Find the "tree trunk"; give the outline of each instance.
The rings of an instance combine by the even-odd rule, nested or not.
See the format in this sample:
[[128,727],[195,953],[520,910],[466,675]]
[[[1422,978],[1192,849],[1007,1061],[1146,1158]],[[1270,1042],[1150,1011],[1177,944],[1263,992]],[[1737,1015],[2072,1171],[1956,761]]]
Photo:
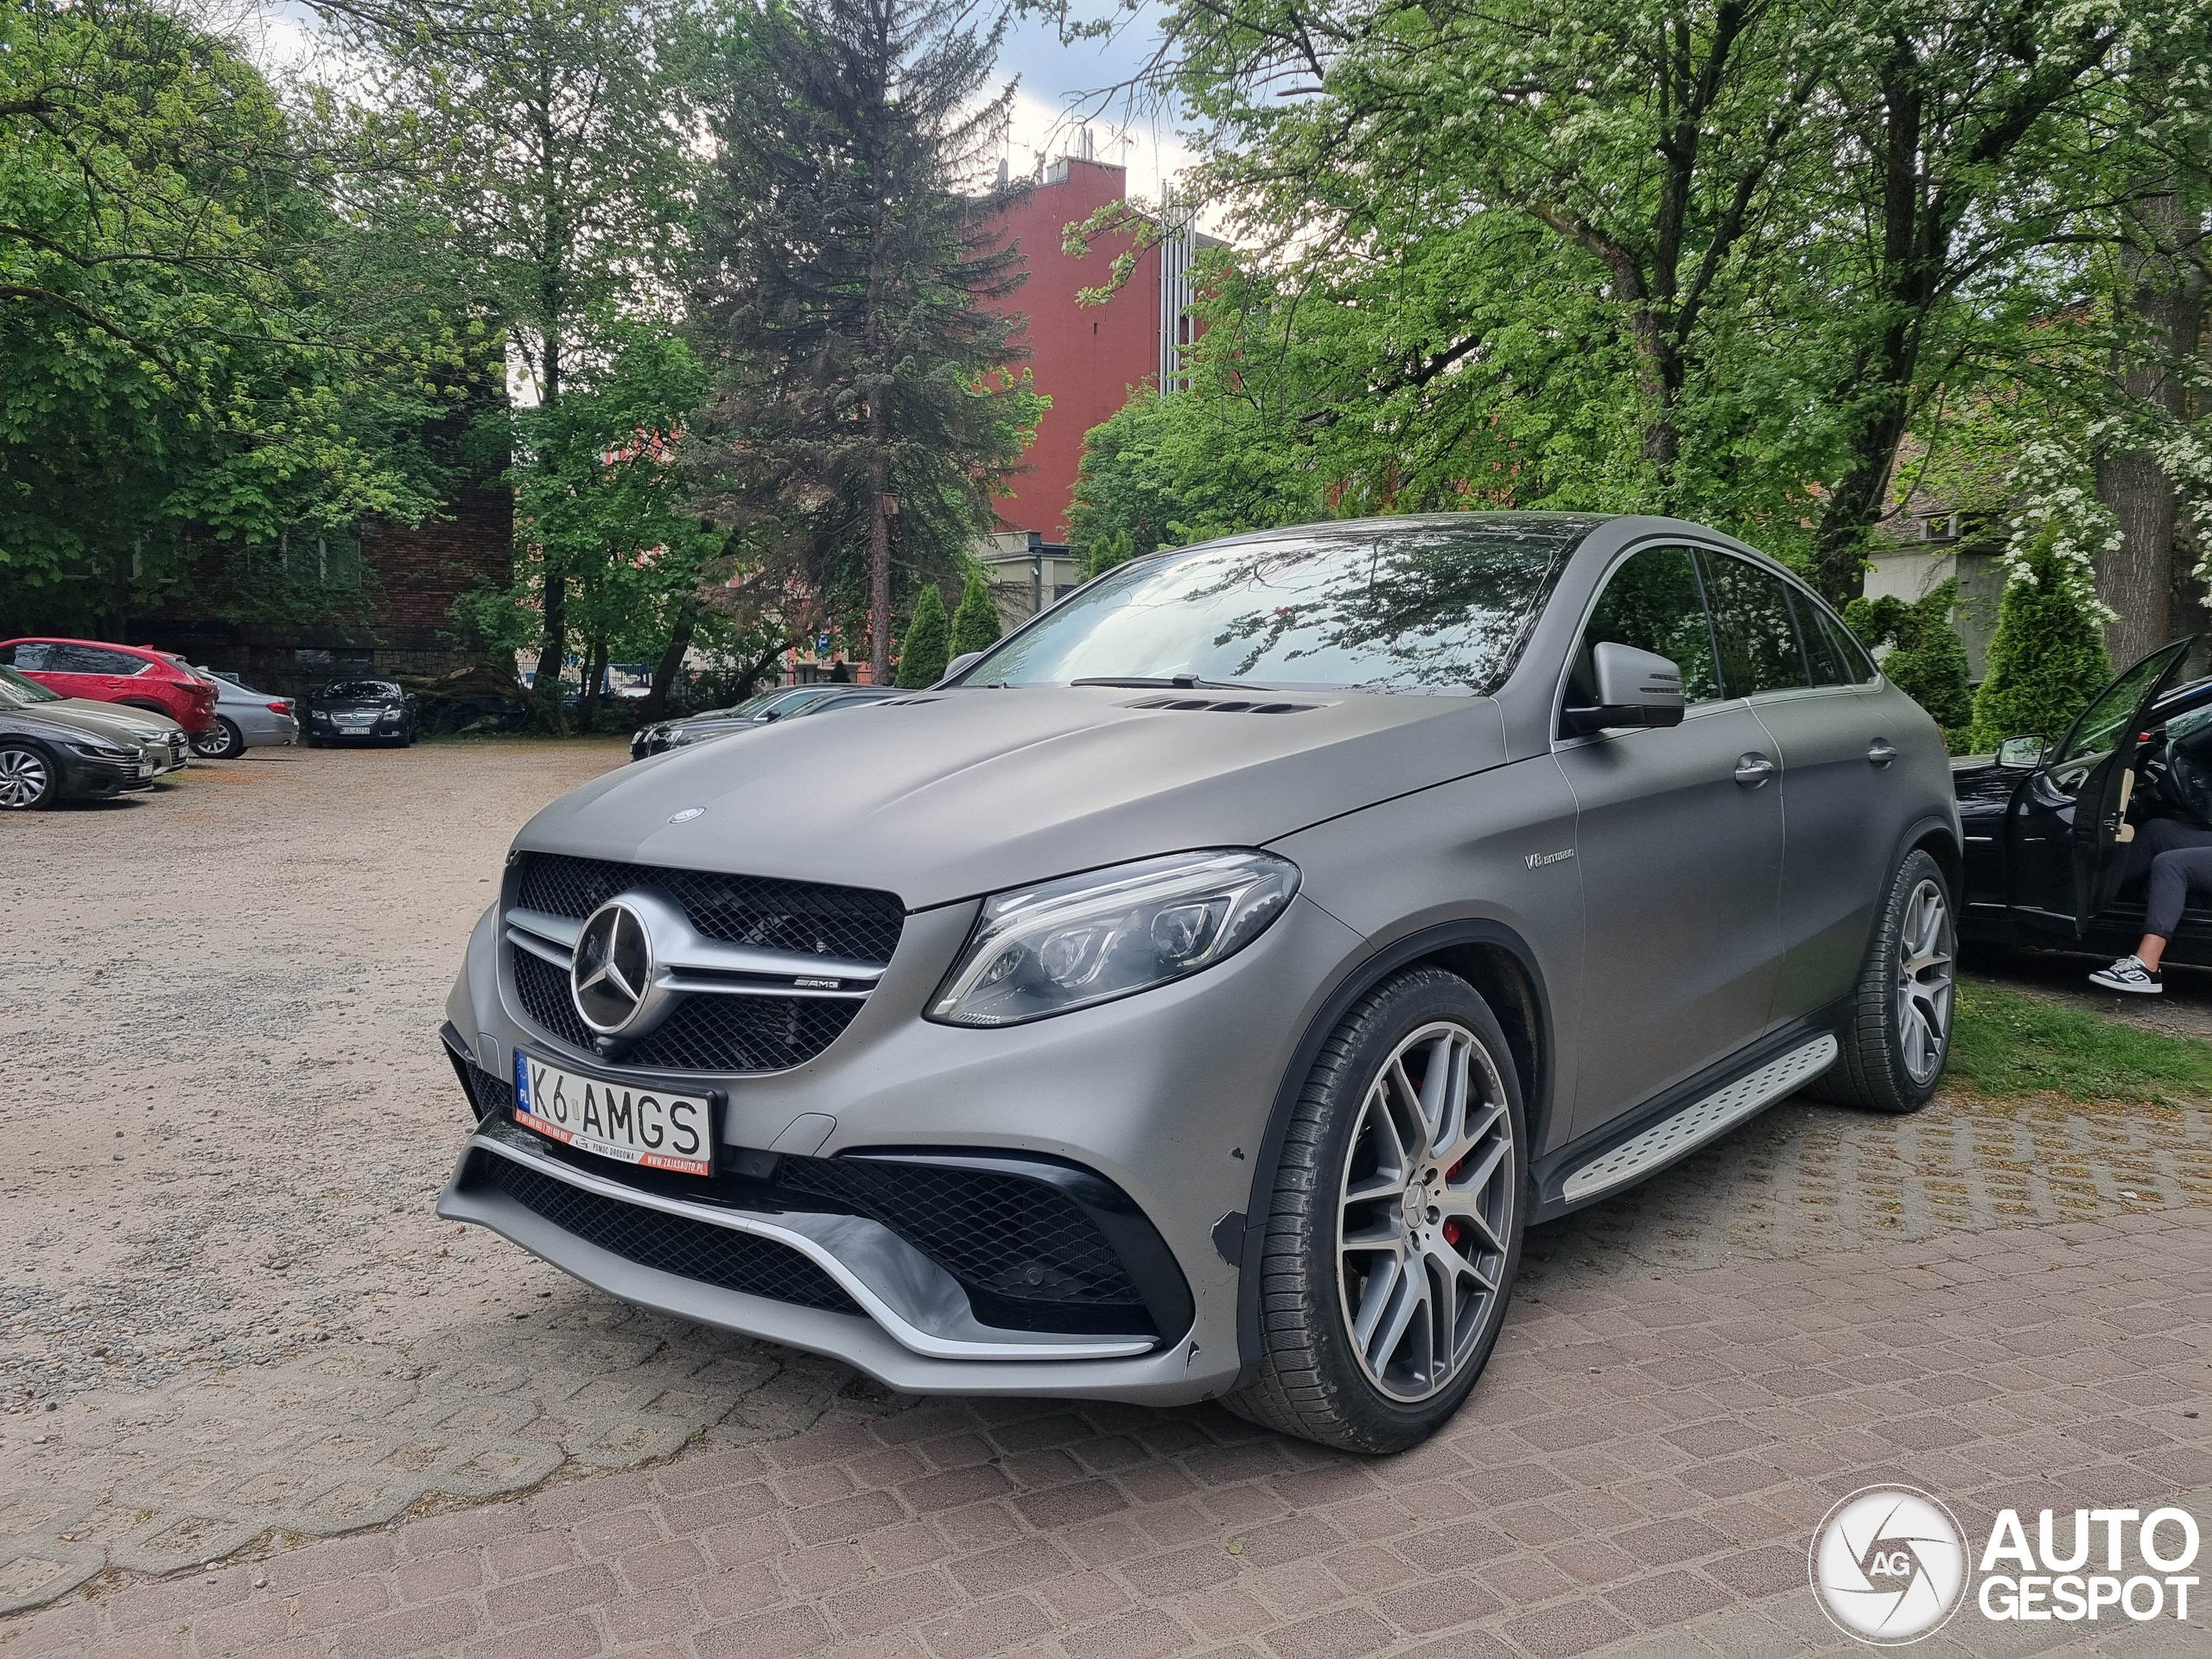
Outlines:
[[[2176,632],[2173,602],[2183,573],[2176,569],[2177,493],[2172,481],[2147,451],[2128,450],[2100,456],[2096,469],[2099,499],[2115,514],[2121,543],[2097,570],[2098,595],[2117,615],[2106,629],[2106,647],[2116,667],[2138,660]],[[2124,270],[2131,291],[2121,296],[2123,321],[2131,314],[2141,334],[2142,348],[2114,364],[2114,385],[2123,397],[2145,406],[2153,419],[2179,423],[2188,417],[2188,387],[2176,370],[2196,349],[2203,303],[2202,268],[2196,260],[2176,257],[2194,229],[2177,194],[2151,197],[2134,210],[2136,227],[2149,246],[2132,245],[2123,252]]]
[[607,670],[608,645],[603,638],[590,640],[585,652],[578,714],[580,728],[586,733],[592,731],[602,697],[602,688]]
[[875,447],[869,463],[870,519],[869,543],[871,683],[887,686],[893,683],[891,663],[891,569],[889,522],[892,504],[888,488],[888,465],[882,444],[880,410],[881,389],[871,396],[870,427]]
[[[555,730],[566,733],[567,728],[561,702],[561,673],[566,652],[565,599],[566,575],[556,568],[550,555],[540,546],[544,565],[542,600],[543,635],[533,685],[547,720]],[[540,396],[548,407],[558,399],[561,368],[559,343],[550,325],[542,336],[543,372]]]
[[674,681],[696,632],[698,615],[697,602],[688,595],[679,602],[670,641],[656,664],[645,712],[647,721],[664,718]]
[[1882,253],[1873,286],[1880,310],[1890,319],[1867,361],[1836,388],[1836,401],[1859,409],[1843,474],[1830,493],[1815,531],[1812,556],[1814,583],[1826,597],[1838,607],[1859,595],[1867,537],[1880,518],[1898,446],[1910,425],[1923,326],[1937,299],[1939,276],[1949,255],[1950,228],[1923,200],[1923,97],[1910,59],[1892,62],[1885,79],[1880,159]]

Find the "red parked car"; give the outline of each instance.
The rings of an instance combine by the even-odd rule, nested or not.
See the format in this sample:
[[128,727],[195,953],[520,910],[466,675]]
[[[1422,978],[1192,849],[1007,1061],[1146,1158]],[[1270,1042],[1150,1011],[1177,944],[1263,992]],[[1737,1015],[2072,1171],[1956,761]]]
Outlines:
[[173,717],[188,735],[198,736],[215,723],[216,689],[156,648],[57,638],[22,638],[0,643],[0,661],[65,696],[118,703],[156,711]]

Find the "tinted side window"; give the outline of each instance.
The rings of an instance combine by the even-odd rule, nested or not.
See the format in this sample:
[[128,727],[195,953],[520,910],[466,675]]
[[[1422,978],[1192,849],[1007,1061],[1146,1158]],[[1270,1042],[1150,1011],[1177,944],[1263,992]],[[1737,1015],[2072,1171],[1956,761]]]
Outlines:
[[57,644],[48,647],[47,666],[50,671],[75,674],[104,675],[126,671],[112,666],[114,654],[85,645]]
[[1853,684],[1859,678],[1855,665],[1847,659],[1817,605],[1806,595],[1792,588],[1787,593],[1796,620],[1813,683],[1819,686]]
[[1770,573],[1728,555],[1707,553],[1700,557],[1708,578],[1720,657],[1720,676],[1726,695],[1732,698],[1807,686],[1810,682],[1792,619],[1787,584]]
[[1822,609],[1817,613],[1820,622],[1834,649],[1847,664],[1851,681],[1856,683],[1869,683],[1878,677],[1879,671],[1863,645],[1841,620],[1832,613]]
[[1686,700],[1693,703],[1719,696],[1704,605],[1692,555],[1685,548],[1659,547],[1640,550],[1616,569],[1608,579],[1578,645],[1569,677],[1567,706],[1586,708],[1597,702],[1591,655],[1596,644],[1611,642],[1651,652],[1673,660],[1681,671]]

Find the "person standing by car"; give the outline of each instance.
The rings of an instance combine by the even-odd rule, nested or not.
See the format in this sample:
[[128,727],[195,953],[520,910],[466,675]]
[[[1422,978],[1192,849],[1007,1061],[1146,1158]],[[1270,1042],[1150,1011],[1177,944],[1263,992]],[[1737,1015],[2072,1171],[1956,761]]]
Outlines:
[[2169,818],[2158,818],[2139,826],[2130,849],[2128,880],[2149,871],[2145,932],[2134,952],[2089,975],[2091,982],[2105,988],[2129,994],[2156,995],[2163,991],[2160,965],[2166,945],[2179,925],[2190,891],[2212,892],[2212,832]]

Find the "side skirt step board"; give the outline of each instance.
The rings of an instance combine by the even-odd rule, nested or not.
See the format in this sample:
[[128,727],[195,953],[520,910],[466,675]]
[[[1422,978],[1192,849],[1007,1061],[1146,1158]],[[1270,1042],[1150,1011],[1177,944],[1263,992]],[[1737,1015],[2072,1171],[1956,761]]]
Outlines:
[[1575,1170],[1562,1184],[1561,1197],[1568,1202],[1580,1202],[1637,1179],[1719,1135],[1817,1077],[1831,1065],[1839,1052],[1836,1038],[1826,1033],[1687,1107]]

